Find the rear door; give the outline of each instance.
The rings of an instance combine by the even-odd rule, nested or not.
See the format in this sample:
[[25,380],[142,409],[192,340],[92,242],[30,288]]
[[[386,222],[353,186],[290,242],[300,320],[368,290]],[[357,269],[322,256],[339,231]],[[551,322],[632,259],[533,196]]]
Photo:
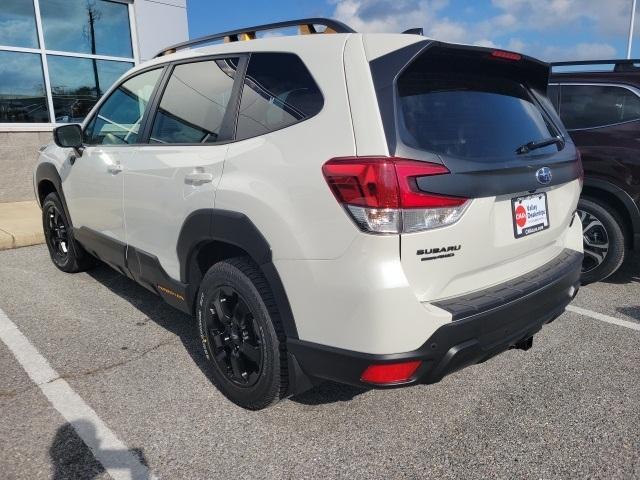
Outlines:
[[510,52],[497,52],[486,49],[443,45],[435,43],[423,51],[401,72],[396,81],[396,137],[395,156],[443,164],[451,173],[416,178],[415,188],[419,191],[469,199],[467,209],[457,222],[443,227],[403,234],[401,238],[401,252],[403,267],[418,296],[425,301],[456,295],[501,283],[524,274],[551,260],[562,251],[564,236],[573,217],[580,190],[580,169],[576,151],[545,95],[549,70],[547,65]]
[[[180,275],[177,247],[180,231],[187,217],[196,210],[213,208],[216,188],[221,176],[229,141],[233,134],[233,120],[237,108],[234,89],[241,57],[235,56],[184,62],[173,66],[161,96],[156,101],[157,107],[148,127],[149,144],[136,149],[135,153],[122,159],[124,170],[124,205],[127,241],[132,256],[131,247],[157,259],[167,275],[179,281]],[[141,267],[132,261],[129,266],[137,279],[142,273],[134,270]]]

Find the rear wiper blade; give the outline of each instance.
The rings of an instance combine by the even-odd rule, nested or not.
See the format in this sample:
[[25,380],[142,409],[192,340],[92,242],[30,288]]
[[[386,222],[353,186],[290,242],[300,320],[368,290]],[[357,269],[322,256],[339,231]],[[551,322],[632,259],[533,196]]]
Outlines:
[[561,136],[557,136],[537,141],[532,141],[521,146],[516,149],[516,154],[525,154],[531,151],[551,145],[556,144],[559,146],[559,150],[564,148],[565,141]]

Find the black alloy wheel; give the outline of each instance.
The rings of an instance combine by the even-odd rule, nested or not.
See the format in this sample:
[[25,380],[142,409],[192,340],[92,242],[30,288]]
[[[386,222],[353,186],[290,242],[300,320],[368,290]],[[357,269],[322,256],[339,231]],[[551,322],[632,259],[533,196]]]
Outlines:
[[577,210],[578,215],[582,224],[584,256],[582,267],[581,282],[586,284],[603,280],[617,271],[624,261],[626,255],[625,224],[617,210],[603,200],[592,198],[580,198]]
[[67,273],[75,273],[88,270],[95,265],[95,259],[85,251],[79,243],[75,241],[70,223],[57,193],[53,192],[46,196],[42,204],[42,219],[43,231],[45,239],[50,255],[52,261],[57,268]]
[[206,329],[204,333],[210,356],[228,380],[241,387],[249,387],[255,385],[262,372],[264,353],[261,331],[244,298],[231,286],[222,286],[216,289],[205,314],[205,321]]
[[288,391],[288,360],[286,340],[273,294],[260,268],[251,258],[244,256],[231,258],[217,262],[209,268],[200,285],[196,303],[196,315],[199,333],[208,365],[206,372],[210,379],[229,400],[246,409],[257,410],[273,405],[286,396]]
[[582,265],[582,274],[591,272],[605,262],[609,249],[609,237],[606,229],[602,222],[594,215],[586,211],[578,210],[579,217],[582,223],[583,231],[584,253],[584,259]]
[[44,213],[45,223],[45,235],[48,246],[54,261],[57,264],[65,264],[68,259],[70,247],[68,229],[63,214],[55,203],[50,203],[47,207]]

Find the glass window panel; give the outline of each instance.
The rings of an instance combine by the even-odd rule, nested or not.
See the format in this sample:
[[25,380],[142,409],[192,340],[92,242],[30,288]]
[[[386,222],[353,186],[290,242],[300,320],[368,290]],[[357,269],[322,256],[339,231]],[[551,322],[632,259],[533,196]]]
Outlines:
[[[456,72],[449,72],[447,64],[440,68],[431,59],[419,60],[403,72],[398,81],[399,129],[402,140],[408,146],[443,155],[490,163],[517,158],[516,149],[523,144],[548,138],[558,134],[548,121],[527,86],[514,79],[488,76],[472,67]],[[554,153],[558,151],[556,144],[536,150],[536,155]]]
[[48,56],[49,73],[53,98],[56,123],[78,123],[83,120],[98,100],[111,86],[118,78],[133,66],[131,63],[56,56]]
[[593,128],[640,119],[640,99],[634,92],[622,87],[586,85],[563,85],[561,91],[560,114],[566,128],[571,129]]
[[50,121],[45,91],[43,72],[41,61],[41,56],[37,54],[0,51],[0,123],[49,123]]
[[132,50],[128,8],[126,4],[112,2],[101,0],[48,0],[40,2],[45,45],[48,50],[52,50],[93,54],[126,57],[133,57]]
[[212,143],[217,141],[233,86],[238,58],[200,62],[176,66],[168,83],[155,119],[150,140],[156,143]]
[[251,57],[246,76],[237,126],[237,139],[245,139],[281,129],[314,116],[322,109],[324,102],[321,92],[303,62],[296,55],[283,53],[255,53]]
[[140,125],[142,121],[146,107],[163,69],[155,69],[141,74],[126,81],[115,90],[111,94],[100,107],[97,113],[85,130],[85,142],[92,145],[105,144],[137,144]]
[[38,41],[36,28],[34,8],[32,0],[0,0],[0,45],[30,48],[38,48]]

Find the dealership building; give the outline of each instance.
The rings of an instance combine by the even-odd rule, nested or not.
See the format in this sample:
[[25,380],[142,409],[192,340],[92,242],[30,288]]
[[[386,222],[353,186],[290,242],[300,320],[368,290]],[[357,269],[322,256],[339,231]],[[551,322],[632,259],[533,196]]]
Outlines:
[[51,132],[55,125],[72,122],[81,122],[95,103],[123,73],[135,65],[154,56],[162,48],[188,39],[186,0],[0,0],[0,203],[33,199],[31,176],[40,146],[51,141]]

